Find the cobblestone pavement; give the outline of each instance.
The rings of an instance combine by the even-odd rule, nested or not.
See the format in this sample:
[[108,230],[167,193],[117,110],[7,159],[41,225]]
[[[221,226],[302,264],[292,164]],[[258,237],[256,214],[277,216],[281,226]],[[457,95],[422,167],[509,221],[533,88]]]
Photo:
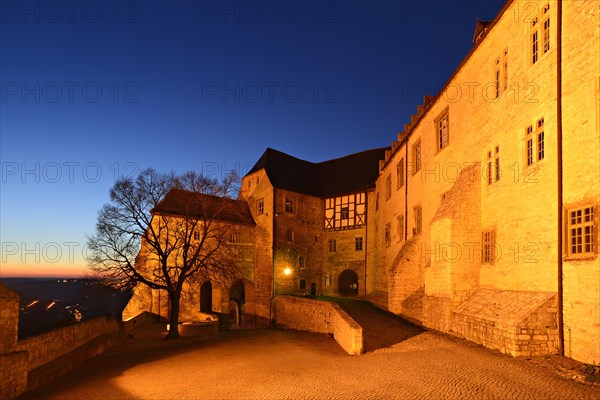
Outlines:
[[578,382],[566,379],[532,362],[495,353],[461,340],[432,332],[424,332],[395,345],[360,356],[348,356],[329,335],[276,330],[232,332],[210,341],[184,340],[169,342],[159,339],[158,330],[143,340],[139,339],[98,357],[38,391],[28,394],[25,399],[306,399],[558,399],[600,399],[600,385]]
[[352,299],[334,298],[327,298],[327,300],[334,301],[340,305],[363,329],[363,348],[364,352],[369,352],[377,349],[384,348],[408,339],[423,332],[422,329],[390,313],[384,311],[374,306],[369,302]]

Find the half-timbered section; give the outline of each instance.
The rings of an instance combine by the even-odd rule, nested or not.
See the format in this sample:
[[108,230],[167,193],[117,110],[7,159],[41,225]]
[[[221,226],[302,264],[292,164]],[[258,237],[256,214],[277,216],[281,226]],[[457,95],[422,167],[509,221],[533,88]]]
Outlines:
[[329,198],[325,199],[325,230],[331,230],[352,229],[364,226],[366,222],[366,192],[353,194]]

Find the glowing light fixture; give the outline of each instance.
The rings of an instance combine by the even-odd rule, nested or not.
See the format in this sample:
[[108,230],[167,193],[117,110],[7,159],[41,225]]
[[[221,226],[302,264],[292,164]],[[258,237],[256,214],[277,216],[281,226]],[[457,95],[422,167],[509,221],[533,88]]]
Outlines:
[[291,273],[292,272],[290,268],[289,267],[284,269],[284,274],[287,276],[289,276]]

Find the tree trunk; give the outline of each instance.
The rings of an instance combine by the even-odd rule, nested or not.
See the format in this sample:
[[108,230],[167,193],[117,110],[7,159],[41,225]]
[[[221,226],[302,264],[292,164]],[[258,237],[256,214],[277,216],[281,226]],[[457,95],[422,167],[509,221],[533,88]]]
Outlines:
[[181,294],[180,291],[175,291],[169,294],[170,304],[169,331],[166,338],[167,340],[176,339],[180,338],[178,327],[179,318],[180,302],[180,298]]

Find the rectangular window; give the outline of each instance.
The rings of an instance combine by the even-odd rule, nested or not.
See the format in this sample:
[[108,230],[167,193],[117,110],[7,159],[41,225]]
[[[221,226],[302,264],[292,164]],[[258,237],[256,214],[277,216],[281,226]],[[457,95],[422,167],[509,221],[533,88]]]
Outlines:
[[259,199],[257,202],[257,215],[260,215],[264,213],[264,199]]
[[299,284],[299,288],[302,289],[306,289],[306,280],[304,279],[300,279]]
[[404,185],[404,158],[402,158],[399,163],[398,163],[396,168],[397,176],[397,190],[403,187]]
[[286,237],[288,242],[294,242],[295,236],[294,230],[288,229],[286,233]]
[[545,158],[545,144],[544,121],[543,117],[537,121],[535,126],[536,128],[534,133],[533,125],[526,128],[525,137],[525,157],[527,166],[532,166],[536,161],[539,162]]
[[337,244],[335,239],[330,239],[329,242],[329,252],[336,252],[337,250]]
[[290,213],[294,213],[295,211],[295,207],[294,200],[286,197],[285,200],[285,212]]
[[361,237],[356,237],[355,240],[355,251],[362,251],[363,249],[363,238]]
[[550,49],[550,20],[549,18],[544,21],[543,26],[543,54],[547,53]]
[[[538,60],[538,45],[539,47],[538,40],[538,35],[537,28],[535,28],[531,35],[531,48],[532,54],[531,56],[532,64],[535,64]],[[532,23],[534,27],[537,23],[537,18],[532,22]]]
[[299,256],[298,263],[299,268],[304,268],[305,266],[305,258],[303,256]]
[[398,240],[400,241],[404,241],[404,217],[403,215],[399,215],[397,218],[397,230]]
[[417,206],[413,208],[414,214],[414,225],[415,223],[414,234],[418,235],[422,233],[422,210],[421,206]]
[[388,175],[386,179],[386,180],[385,188],[386,200],[389,200],[391,198],[392,186],[392,180],[391,175]]
[[437,145],[438,143],[437,149],[438,151],[444,148],[448,145],[449,141],[449,127],[448,112],[448,108],[436,119],[437,135]]
[[413,145],[413,153],[414,169],[413,174],[416,174],[421,168],[421,144],[420,139],[418,142]]
[[576,257],[584,257],[594,255],[597,251],[596,244],[597,228],[595,224],[595,207],[591,205],[587,205],[582,207],[572,208],[567,209],[566,221],[567,229],[566,228],[567,238],[566,244],[567,250],[567,256]]
[[[531,53],[531,64],[535,64],[539,60],[540,56],[549,52],[551,44],[550,41],[550,19],[549,15],[550,5],[546,4],[540,12],[532,19],[530,29],[530,35],[531,41],[530,45]],[[539,21],[543,21],[541,25]]]
[[533,152],[533,139],[532,134],[533,130],[532,126],[530,126],[526,128],[526,162],[527,166],[529,166],[533,165],[534,161]]
[[495,61],[494,81],[495,91],[495,97],[496,99],[500,97],[501,93],[501,61],[498,57]]
[[487,264],[494,264],[496,257],[495,253],[496,241],[496,235],[495,230],[491,230],[482,233],[482,263]]
[[349,207],[341,207],[340,216],[341,219],[349,219],[350,214],[349,209]]
[[385,227],[385,229],[384,238],[386,247],[391,245],[391,223],[387,223]]
[[231,232],[230,235],[230,242],[233,243],[237,243],[238,241],[238,236],[237,232]]
[[500,180],[500,167],[499,150],[499,146],[496,146],[495,149],[495,164],[494,162],[495,168],[495,180],[496,182]]
[[194,231],[193,234],[193,239],[196,240],[200,240],[200,233],[196,231]]
[[375,198],[376,196],[375,201],[375,210],[377,211],[379,208],[379,194],[377,191]]
[[505,49],[503,55],[503,89],[504,91],[508,90],[508,49]]
[[488,151],[487,156],[487,162],[486,166],[487,170],[487,184],[490,185],[500,180],[501,174],[499,154],[499,146],[495,146],[494,151]]
[[537,139],[537,160],[539,161],[543,159],[544,159],[545,155],[544,142],[544,118],[542,118],[537,121],[537,129],[536,133]]
[[495,98],[498,99],[502,93],[508,90],[508,48],[506,48],[500,57],[496,58],[494,65],[494,80]]

